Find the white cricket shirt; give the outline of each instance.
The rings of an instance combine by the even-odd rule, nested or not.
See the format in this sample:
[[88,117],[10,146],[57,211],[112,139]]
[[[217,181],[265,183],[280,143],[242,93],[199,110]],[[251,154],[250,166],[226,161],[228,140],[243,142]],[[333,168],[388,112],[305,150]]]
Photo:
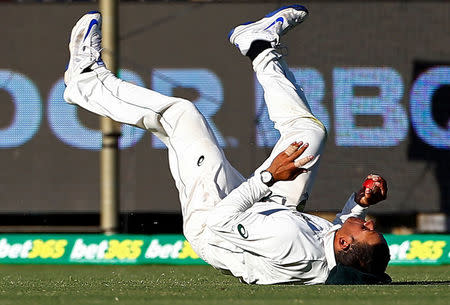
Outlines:
[[251,284],[266,284],[289,283],[314,284],[324,283],[330,271],[336,264],[335,260],[333,243],[335,232],[348,217],[365,217],[366,209],[360,206],[354,202],[354,194],[350,197],[341,213],[339,213],[333,223],[316,216],[291,210],[279,204],[264,199],[270,189],[262,183],[258,175],[247,180],[216,205],[208,217],[206,229],[202,237],[201,257],[214,267],[239,278],[244,282]]

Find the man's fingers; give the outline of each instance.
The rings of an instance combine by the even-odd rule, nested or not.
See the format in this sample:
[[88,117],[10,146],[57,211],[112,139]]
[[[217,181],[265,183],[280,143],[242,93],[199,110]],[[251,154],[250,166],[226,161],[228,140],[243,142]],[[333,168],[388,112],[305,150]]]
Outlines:
[[378,183],[378,186],[380,190],[381,197],[382,199],[386,199],[387,188],[386,184]]
[[296,151],[291,154],[288,158],[289,161],[292,161],[296,159],[301,155],[302,155],[305,150],[309,147],[309,145],[308,143],[304,143],[306,144],[297,147]]
[[[314,156],[310,155],[310,156],[305,157],[294,161],[294,163],[295,167],[300,168],[301,168],[309,162],[314,159]],[[306,169],[305,168],[303,172],[307,172],[308,170]]]
[[380,176],[372,173],[370,174],[365,178],[367,179],[371,179],[375,181],[378,180],[378,179]]
[[387,182],[379,175],[371,173],[371,174],[368,175],[366,179],[370,179],[374,181],[374,186],[378,188],[380,190],[376,193],[381,195],[381,198],[379,199],[383,200],[386,199],[387,195]]
[[293,155],[303,144],[303,142],[294,142],[284,151],[287,156],[289,157]]
[[[294,161],[294,166],[298,168],[301,168],[309,162],[315,158],[311,155],[300,159],[298,159],[309,146],[309,143],[305,143],[303,146],[303,142],[299,141],[301,142],[295,142],[290,145],[284,152],[288,156],[287,160],[290,161]],[[300,171],[303,172],[307,172],[306,168],[305,171]]]
[[368,200],[372,195],[372,190],[369,188],[365,188],[365,196]]

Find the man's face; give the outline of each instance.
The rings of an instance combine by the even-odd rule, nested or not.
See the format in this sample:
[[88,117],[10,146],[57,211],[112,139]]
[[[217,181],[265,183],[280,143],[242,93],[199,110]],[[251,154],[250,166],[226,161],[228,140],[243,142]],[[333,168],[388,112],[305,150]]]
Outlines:
[[381,234],[374,230],[374,222],[370,220],[371,221],[366,221],[360,218],[350,217],[345,222],[342,227],[354,240],[356,242],[366,243],[370,245],[374,245],[380,243],[386,243],[385,239]]

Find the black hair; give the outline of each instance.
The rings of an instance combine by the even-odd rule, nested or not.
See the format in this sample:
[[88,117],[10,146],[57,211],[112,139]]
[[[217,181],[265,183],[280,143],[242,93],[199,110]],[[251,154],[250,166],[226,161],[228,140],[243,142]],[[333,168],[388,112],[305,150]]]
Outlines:
[[336,262],[346,266],[349,266],[364,272],[372,274],[383,274],[387,267],[390,257],[389,248],[387,243],[383,242],[372,245],[367,244],[369,243],[353,242],[346,250],[340,250],[335,254]]

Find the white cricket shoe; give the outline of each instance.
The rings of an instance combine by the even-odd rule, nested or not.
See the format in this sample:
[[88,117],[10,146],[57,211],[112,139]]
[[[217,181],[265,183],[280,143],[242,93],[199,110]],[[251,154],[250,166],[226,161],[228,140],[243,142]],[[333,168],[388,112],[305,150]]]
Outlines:
[[72,30],[69,46],[70,58],[67,68],[64,75],[64,81],[67,86],[73,76],[82,73],[87,68],[92,67],[95,63],[98,66],[105,66],[101,58],[101,25],[102,21],[101,14],[97,11],[92,11],[81,17]]
[[303,5],[291,5],[289,6],[285,6],[270,13],[258,21],[244,23],[231,30],[228,36],[230,42],[238,48],[243,55],[246,55],[252,43],[257,40],[262,40],[270,42],[273,48],[279,45],[280,36],[284,35],[288,30],[303,22],[308,14],[308,10]]

